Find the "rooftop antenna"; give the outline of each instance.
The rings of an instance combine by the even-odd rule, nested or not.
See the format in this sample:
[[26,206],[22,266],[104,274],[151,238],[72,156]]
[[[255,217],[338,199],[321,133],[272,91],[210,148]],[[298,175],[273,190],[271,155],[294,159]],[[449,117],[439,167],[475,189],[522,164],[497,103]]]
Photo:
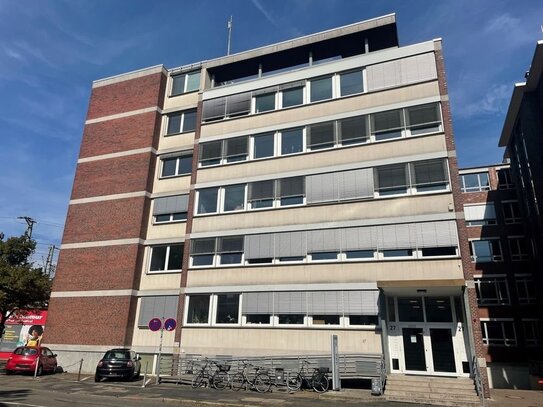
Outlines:
[[227,51],[227,55],[230,55],[231,43],[232,22],[232,17],[231,15],[227,23],[228,33],[228,38]]

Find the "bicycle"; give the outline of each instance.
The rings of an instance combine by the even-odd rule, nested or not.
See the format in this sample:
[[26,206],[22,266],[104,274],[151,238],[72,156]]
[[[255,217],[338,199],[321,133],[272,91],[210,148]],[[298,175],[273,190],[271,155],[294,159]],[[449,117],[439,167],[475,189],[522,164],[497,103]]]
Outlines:
[[311,377],[308,379],[306,375],[306,371],[305,366],[310,364],[308,360],[303,360],[299,371],[294,373],[289,373],[287,376],[287,388],[291,391],[297,391],[301,389],[303,384],[305,384],[316,392],[321,393],[326,392],[329,387],[329,379],[327,375],[330,369],[320,367],[314,368]]
[[212,376],[211,375],[210,382],[212,387],[218,390],[222,390],[226,388],[229,383],[232,388],[232,381],[230,375],[229,376],[230,365],[226,364],[220,364],[213,362],[216,366],[216,369]]
[[[244,386],[246,390],[248,384],[251,389],[255,389],[257,392],[262,393],[268,392],[270,390],[272,383],[270,376],[266,372],[262,372],[260,367],[251,364],[247,362],[243,362],[243,366],[242,370],[234,375],[232,379],[232,389],[236,391],[241,390]],[[252,376],[252,381],[247,372],[249,367],[254,367],[254,373],[250,376]]]
[[204,359],[205,363],[200,370],[193,379],[191,384],[192,388],[196,388],[201,387],[210,382],[209,365],[213,362],[206,358]]

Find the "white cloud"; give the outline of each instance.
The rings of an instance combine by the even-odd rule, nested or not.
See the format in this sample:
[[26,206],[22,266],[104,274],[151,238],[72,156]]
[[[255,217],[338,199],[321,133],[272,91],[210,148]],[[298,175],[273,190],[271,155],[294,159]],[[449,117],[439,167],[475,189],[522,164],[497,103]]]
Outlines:
[[499,114],[505,113],[512,93],[512,86],[503,84],[499,85],[493,85],[489,88],[487,93],[483,95],[470,95],[471,98],[476,100],[470,103],[465,104],[460,100],[458,104],[455,107],[455,114],[462,116],[464,118],[470,118],[478,115]]
[[260,2],[259,0],[251,0],[253,4],[264,16],[270,23],[276,27],[280,27],[279,26],[276,20],[271,14],[271,13],[266,10]]

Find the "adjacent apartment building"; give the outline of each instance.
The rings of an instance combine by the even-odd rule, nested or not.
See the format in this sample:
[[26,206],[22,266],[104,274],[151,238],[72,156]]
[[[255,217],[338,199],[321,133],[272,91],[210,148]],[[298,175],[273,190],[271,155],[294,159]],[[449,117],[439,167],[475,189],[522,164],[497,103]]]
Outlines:
[[476,286],[472,282],[472,269],[460,188],[441,39],[399,47],[395,15],[389,15],[240,53],[173,69],[158,66],[94,81],[50,305],[46,341],[65,361],[85,358],[85,369],[92,371],[101,352],[113,346],[128,346],[144,355],[157,353],[160,336],[146,327],[152,317],[176,318],[176,330],[164,333],[163,353],[247,356],[329,354],[331,334],[338,336],[340,353],[384,353],[388,372],[469,377],[472,366],[485,363],[477,306]]

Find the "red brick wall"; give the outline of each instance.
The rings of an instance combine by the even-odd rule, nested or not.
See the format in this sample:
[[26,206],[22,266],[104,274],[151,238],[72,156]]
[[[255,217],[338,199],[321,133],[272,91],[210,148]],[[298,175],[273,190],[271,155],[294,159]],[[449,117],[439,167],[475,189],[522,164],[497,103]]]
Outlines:
[[122,346],[130,345],[132,334],[133,322],[128,320],[136,300],[131,296],[99,297],[61,298],[55,297],[50,299],[48,319],[43,341],[46,344],[97,345]]
[[153,178],[150,172],[154,170],[155,162],[154,156],[150,153],[143,153],[102,160],[80,163],[77,167],[76,174],[72,191],[72,199],[77,199],[107,195],[126,193],[150,190],[149,179]]
[[92,90],[87,117],[87,120],[89,120],[111,115],[123,113],[141,109],[163,105],[167,77],[161,72],[157,73],[102,86],[94,87]]
[[144,247],[135,243],[131,245],[122,245],[62,250],[59,256],[57,271],[54,281],[53,291],[66,291],[124,289],[137,289],[138,282],[130,271],[137,270],[140,264],[138,260],[143,258]]
[[157,112],[149,112],[116,119],[87,124],[85,127],[80,152],[80,158],[90,157],[136,149],[152,146],[156,148],[157,144],[153,139],[153,135],[159,132],[161,121],[161,115]]
[[121,199],[73,205],[69,205],[67,220],[64,232],[63,244],[71,243],[88,242],[117,239],[140,238],[145,238],[145,229],[142,229],[142,222],[146,201],[146,197],[137,197],[135,198]]

